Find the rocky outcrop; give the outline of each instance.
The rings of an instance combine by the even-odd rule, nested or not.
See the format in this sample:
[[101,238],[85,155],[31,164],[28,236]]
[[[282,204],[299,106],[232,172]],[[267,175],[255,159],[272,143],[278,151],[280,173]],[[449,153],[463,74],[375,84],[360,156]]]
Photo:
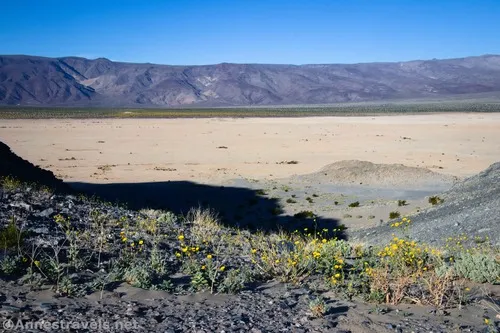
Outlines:
[[0,178],[10,176],[20,181],[27,183],[34,183],[56,189],[60,191],[68,191],[69,187],[63,183],[63,181],[56,178],[52,172],[43,169],[34,165],[28,161],[23,159],[15,154],[11,150],[7,145],[0,141]]

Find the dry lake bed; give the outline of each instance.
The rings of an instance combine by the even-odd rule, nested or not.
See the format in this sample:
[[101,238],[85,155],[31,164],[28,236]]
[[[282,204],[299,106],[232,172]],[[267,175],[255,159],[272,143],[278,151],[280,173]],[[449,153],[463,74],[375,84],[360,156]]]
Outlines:
[[[448,189],[457,180],[477,173],[500,160],[500,114],[484,113],[440,114],[342,117],[274,118],[147,119],[0,120],[0,140],[8,145],[19,155],[33,163],[52,171],[65,181],[92,188],[96,184],[138,183],[143,184],[200,184],[214,186],[250,188],[280,203],[283,211],[273,211],[273,215],[293,215],[301,211],[311,211],[321,216],[339,220],[351,229],[369,227],[386,220],[390,211],[409,214],[427,206],[426,197]],[[232,200],[208,191],[189,191],[167,197],[160,191],[150,191],[148,187],[130,196],[155,196],[147,200],[153,204],[161,196],[163,200],[184,200],[186,205],[207,204],[219,209],[222,201]],[[232,208],[222,212],[235,219],[252,218],[261,214],[241,203],[231,202]],[[360,201],[360,206],[353,210],[348,205]],[[405,205],[398,205],[398,200],[406,200]]]

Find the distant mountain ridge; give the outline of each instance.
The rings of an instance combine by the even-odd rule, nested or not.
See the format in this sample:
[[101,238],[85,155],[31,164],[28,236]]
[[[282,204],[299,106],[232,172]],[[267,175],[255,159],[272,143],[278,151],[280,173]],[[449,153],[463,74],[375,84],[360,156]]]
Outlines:
[[500,92],[500,56],[492,55],[440,60],[421,60],[404,62],[380,63],[301,65],[241,64],[224,63],[215,65],[191,66],[178,66],[114,62],[104,58],[92,60],[76,57],[51,58],[20,55],[0,56],[0,105],[138,107],[215,106],[286,105],[303,104],[324,104],[346,102],[379,101],[436,97],[449,97],[458,95],[491,92]]

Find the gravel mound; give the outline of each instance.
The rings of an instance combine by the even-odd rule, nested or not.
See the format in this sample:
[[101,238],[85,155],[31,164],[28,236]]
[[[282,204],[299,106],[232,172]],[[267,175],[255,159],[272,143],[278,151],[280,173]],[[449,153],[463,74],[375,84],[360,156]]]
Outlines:
[[410,167],[399,164],[377,164],[366,161],[352,160],[346,160],[327,165],[317,172],[308,175],[300,176],[303,180],[341,185],[355,185],[360,184],[381,187],[403,187],[428,186],[431,184],[440,184],[447,183],[451,184],[458,179],[455,177],[434,172],[424,168]]
[[[439,195],[444,201],[443,203],[432,207],[412,217],[413,225],[410,235],[419,240],[430,243],[443,243],[445,238],[455,235],[466,234],[471,238],[475,236],[483,237],[488,236],[493,243],[500,244],[500,161],[478,174],[456,184],[449,190]],[[356,238],[362,239],[369,243],[375,243],[390,238],[394,230],[386,225],[381,227],[366,230],[353,235]]]
[[61,191],[68,191],[69,187],[63,183],[63,181],[56,178],[52,172],[38,167],[16,155],[7,145],[0,141],[0,178],[2,177],[11,176],[25,183],[36,183],[39,185],[43,185]]

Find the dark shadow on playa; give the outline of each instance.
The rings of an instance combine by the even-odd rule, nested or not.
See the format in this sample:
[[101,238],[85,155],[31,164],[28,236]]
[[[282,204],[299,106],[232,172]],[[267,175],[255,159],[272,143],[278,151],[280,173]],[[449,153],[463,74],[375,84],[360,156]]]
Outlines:
[[[271,231],[280,229],[290,231],[302,228],[307,228],[312,231],[315,226],[319,230],[326,228],[330,230],[339,227],[339,221],[334,219],[327,219],[319,216],[315,219],[306,217],[302,218],[283,215],[279,200],[275,198],[270,198],[254,190],[241,187],[220,187],[201,184],[185,181],[168,181],[164,182],[132,183],[97,184],[74,182],[68,184],[76,190],[81,191],[89,195],[95,195],[107,201],[124,204],[131,209],[139,209],[148,208],[168,210],[178,214],[185,214],[193,207],[211,208],[218,213],[220,219],[225,225],[255,230]],[[337,232],[336,236],[340,238],[346,238],[342,232]]]

